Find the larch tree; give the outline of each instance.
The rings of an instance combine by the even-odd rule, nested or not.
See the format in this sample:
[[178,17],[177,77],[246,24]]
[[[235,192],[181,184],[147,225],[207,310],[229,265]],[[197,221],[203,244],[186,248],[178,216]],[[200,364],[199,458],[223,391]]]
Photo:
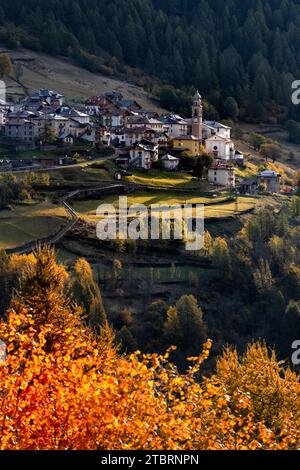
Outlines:
[[8,54],[3,53],[1,54],[0,55],[0,74],[1,78],[5,78],[4,77],[9,75],[13,72],[13,68],[11,60]]
[[174,342],[174,344],[179,346],[182,350],[199,351],[206,336],[206,328],[203,319],[203,313],[194,296],[190,295],[185,295],[180,298],[174,307],[170,307],[167,314],[167,319],[164,326],[164,331],[167,338],[171,343]]
[[105,311],[99,286],[96,284],[91,267],[86,259],[80,258],[75,263],[71,279],[72,289],[76,302],[83,307],[87,317],[86,319],[88,324],[94,328],[99,329],[107,320]]
[[29,263],[25,260],[25,265],[19,280],[19,287],[12,301],[11,306],[14,310],[18,311],[23,308],[28,309],[32,314],[36,326],[40,327],[45,324],[52,324],[57,327],[63,326],[67,327],[68,324],[79,321],[79,310],[73,304],[67,292],[67,287],[68,275],[64,267],[57,263],[56,257],[54,249],[48,246],[38,246],[34,254]]
[[224,280],[230,280],[232,276],[232,270],[231,257],[228,245],[225,239],[219,237],[213,242],[212,253],[212,259],[214,264],[219,270]]

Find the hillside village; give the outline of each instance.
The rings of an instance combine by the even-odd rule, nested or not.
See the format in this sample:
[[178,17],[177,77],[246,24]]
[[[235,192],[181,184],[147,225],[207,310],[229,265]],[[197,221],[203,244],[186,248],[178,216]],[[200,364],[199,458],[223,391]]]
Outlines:
[[0,7],[0,447],[5,469],[20,453],[20,463],[32,465],[36,451],[38,465],[43,459],[40,451],[51,450],[50,460],[80,459],[102,465],[124,465],[134,470],[145,463],[162,465],[211,463],[209,451],[235,451],[231,462],[236,463],[236,451],[300,451],[300,0],[215,0],[1,0]]
[[176,171],[180,166],[182,157],[198,157],[205,154],[212,156],[214,161],[207,170],[208,180],[211,184],[233,190],[237,185],[240,193],[247,194],[255,194],[262,185],[269,192],[276,193],[280,191],[280,174],[272,170],[261,171],[256,177],[249,180],[237,181],[235,167],[241,167],[244,163],[244,154],[236,148],[231,136],[231,127],[215,121],[204,120],[202,99],[198,91],[194,96],[190,119],[171,113],[160,115],[154,111],[142,108],[138,102],[132,99],[125,99],[121,93],[114,91],[98,96],[93,96],[74,107],[66,103],[63,95],[53,90],[40,89],[18,104],[11,105],[2,100],[0,104],[0,124],[6,140],[14,143],[17,150],[41,150],[53,145],[66,149],[66,154],[55,159],[34,157],[25,160],[16,158],[12,159],[1,157],[0,171],[9,171],[14,169],[48,167],[71,164],[75,162],[71,157],[67,149],[72,147],[75,141],[92,148],[115,147],[117,156],[116,163],[121,170],[115,174],[117,179],[122,179],[122,171],[135,168],[146,171],[156,167],[169,171]]

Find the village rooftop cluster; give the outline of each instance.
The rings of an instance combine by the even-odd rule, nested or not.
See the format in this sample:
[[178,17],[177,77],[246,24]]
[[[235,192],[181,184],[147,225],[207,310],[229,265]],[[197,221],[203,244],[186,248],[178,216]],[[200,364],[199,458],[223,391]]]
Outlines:
[[[235,166],[244,164],[244,156],[236,147],[231,137],[231,128],[219,122],[204,120],[201,94],[197,91],[193,99],[190,119],[171,113],[160,115],[154,111],[144,109],[135,100],[125,99],[121,93],[114,91],[90,98],[83,104],[79,104],[74,107],[66,103],[63,95],[52,90],[41,89],[33,93],[20,103],[11,105],[1,100],[0,107],[0,125],[6,137],[15,142],[18,149],[43,149],[49,144],[65,147],[72,146],[76,140],[95,149],[105,146],[112,146],[118,149],[116,163],[122,169],[134,168],[148,171],[160,160],[163,169],[170,171],[178,171],[181,155],[187,155],[196,158],[205,152],[213,156],[214,163],[208,172],[208,181],[214,185],[233,189],[237,186]],[[260,173],[254,180],[242,182],[239,188],[242,193],[255,193],[262,182],[269,192],[280,192],[280,175],[272,170]],[[58,160],[33,158],[26,161],[26,167],[65,165],[73,162],[67,156]],[[1,160],[0,171],[8,170],[16,167],[24,167],[24,162]]]

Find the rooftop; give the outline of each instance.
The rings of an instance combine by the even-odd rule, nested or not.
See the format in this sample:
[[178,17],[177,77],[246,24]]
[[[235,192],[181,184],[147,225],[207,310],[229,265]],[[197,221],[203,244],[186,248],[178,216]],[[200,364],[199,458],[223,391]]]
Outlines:
[[174,140],[191,141],[196,141],[194,142],[198,141],[199,143],[199,139],[192,135],[185,135],[183,136],[179,136],[174,138]]
[[55,91],[47,89],[41,89],[31,94],[30,98],[36,99],[34,98],[40,98],[40,99],[52,97],[50,98],[61,98],[64,96]]
[[209,121],[205,120],[204,123],[207,126],[216,129],[230,129],[232,128],[216,121]]
[[186,120],[182,117],[178,115],[173,114],[169,114],[161,117],[161,122],[164,124],[180,124],[182,125],[187,124],[187,120]]
[[281,177],[280,173],[277,172],[272,170],[265,170],[260,173],[259,174],[260,177],[267,178],[276,178]]
[[179,158],[173,156],[169,154],[165,154],[167,155],[163,156],[161,160],[164,161],[180,161]]

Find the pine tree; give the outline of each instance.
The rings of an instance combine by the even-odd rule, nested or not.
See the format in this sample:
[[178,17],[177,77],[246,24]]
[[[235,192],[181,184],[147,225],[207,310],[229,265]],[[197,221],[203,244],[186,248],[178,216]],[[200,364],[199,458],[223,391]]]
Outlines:
[[[67,54],[82,65],[96,72],[97,52],[102,51],[117,59],[119,63],[143,69],[147,74],[156,75],[165,82],[181,88],[191,86],[200,88],[209,98],[220,114],[226,116],[225,100],[230,95],[237,103],[239,108],[250,117],[264,119],[277,111],[276,104],[281,106],[282,115],[299,120],[299,109],[292,104],[290,98],[290,83],[300,75],[299,45],[300,37],[298,21],[300,13],[300,5],[294,0],[284,0],[274,8],[270,8],[270,1],[246,2],[242,6],[237,0],[217,2],[213,5],[205,0],[198,2],[187,0],[158,1],[154,0],[134,1],[85,2],[87,0],[40,2],[34,6],[31,0],[13,0],[9,2],[2,0],[0,13],[1,39],[11,47],[25,46],[52,54]],[[214,100],[215,93],[219,93],[220,99],[218,105]],[[218,26],[222,17],[222,29]]]
[[43,130],[40,136],[44,144],[53,144],[56,140],[56,135],[54,130],[49,123],[45,120]]
[[238,105],[236,101],[233,97],[228,97],[225,102],[225,110],[226,108],[227,117],[232,119],[235,120],[238,118],[239,114],[239,109]]
[[204,164],[202,160],[202,158],[198,158],[196,162],[195,168],[194,168],[193,172],[193,176],[194,176],[200,180],[202,179],[204,172]]

